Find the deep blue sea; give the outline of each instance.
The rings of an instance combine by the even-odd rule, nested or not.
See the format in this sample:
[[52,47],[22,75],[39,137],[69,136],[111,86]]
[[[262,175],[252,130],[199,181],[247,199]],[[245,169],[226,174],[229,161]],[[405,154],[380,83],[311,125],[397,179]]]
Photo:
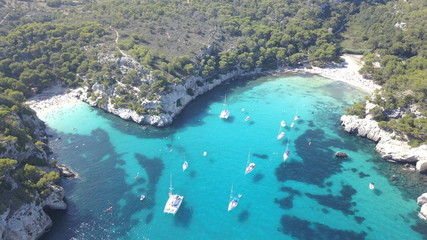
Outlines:
[[[66,164],[79,173],[81,178],[61,181],[66,191],[67,211],[52,212],[54,227],[42,238],[46,240],[74,239],[204,239],[326,239],[423,239],[424,235],[418,229],[427,227],[417,217],[418,209],[415,200],[389,179],[392,171],[385,169],[388,164],[374,150],[374,142],[346,133],[340,126],[339,118],[347,107],[367,94],[342,83],[311,75],[286,75],[278,77],[263,77],[255,79],[241,79],[214,89],[190,104],[176,119],[171,127],[158,129],[128,122],[82,103],[62,108],[39,117],[45,121],[52,136],[51,145],[60,163]],[[176,216],[162,213],[168,197],[170,175],[172,175],[174,192],[184,196],[183,203]],[[227,212],[232,184],[234,188],[233,195],[241,194],[240,202],[234,210]],[[223,107],[225,94],[231,115],[227,121],[218,117]],[[244,175],[249,153],[256,166],[252,173]],[[283,140],[276,140],[282,119],[287,123]],[[333,156],[338,150],[350,154],[348,159],[338,159]],[[289,141],[290,158],[283,162],[283,154]],[[189,163],[188,170],[182,171],[182,165],[185,160]],[[369,189],[369,182],[375,183],[375,190]],[[290,127],[296,114],[301,117]],[[147,195],[144,200],[140,201],[141,194]]]

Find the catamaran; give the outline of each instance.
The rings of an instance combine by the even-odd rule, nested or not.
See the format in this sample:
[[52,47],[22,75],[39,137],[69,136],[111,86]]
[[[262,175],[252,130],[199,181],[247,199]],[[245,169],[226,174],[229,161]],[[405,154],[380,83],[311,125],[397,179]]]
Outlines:
[[284,162],[286,160],[287,160],[290,155],[290,151],[288,150],[289,142],[289,138],[288,141],[286,149],[283,155]]
[[182,166],[183,171],[185,171],[188,167],[188,162],[186,161],[185,160]]
[[164,213],[169,213],[175,215],[176,213],[179,209],[183,200],[184,196],[181,196],[177,194],[173,194],[172,191],[173,190],[172,185],[172,175],[170,175],[170,185],[169,198],[166,204],[164,209]]
[[230,113],[226,108],[227,104],[226,106],[226,95],[225,97],[224,104],[224,108],[220,114],[219,117],[223,119],[228,119]]
[[228,207],[228,211],[230,211],[234,209],[238,204],[241,196],[240,193],[237,197],[233,197],[233,184],[231,190],[230,198],[231,202],[230,200]]
[[250,173],[254,168],[255,167],[255,163],[250,163],[250,154],[249,152],[248,157],[247,166],[245,171],[245,175]]

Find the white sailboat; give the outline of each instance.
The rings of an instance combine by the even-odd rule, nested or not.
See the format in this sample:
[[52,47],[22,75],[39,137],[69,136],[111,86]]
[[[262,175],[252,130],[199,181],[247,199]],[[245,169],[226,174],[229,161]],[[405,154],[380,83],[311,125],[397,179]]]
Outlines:
[[169,213],[175,215],[176,213],[179,209],[183,200],[184,196],[181,196],[177,194],[173,194],[172,191],[173,190],[172,185],[172,175],[170,175],[170,184],[169,199],[168,199],[164,209],[164,213]]
[[300,117],[298,114],[298,112],[296,112],[294,119],[294,121],[297,121]]
[[290,155],[290,151],[288,150],[289,142],[289,138],[288,141],[285,152],[284,151],[283,157],[284,161],[287,160]]
[[220,114],[219,117],[223,119],[228,119],[230,112],[227,110],[226,105],[227,107],[226,100],[226,96],[225,94],[224,107],[224,108]]
[[229,211],[233,210],[238,204],[241,196],[239,193],[238,197],[233,197],[233,185],[232,185],[230,197],[230,201],[228,207],[228,211]]
[[280,126],[279,129],[279,133],[277,137],[277,140],[281,140],[285,135],[285,132],[282,131],[282,126]]
[[186,161],[185,160],[182,166],[183,171],[185,171],[188,167],[188,162]]
[[247,166],[245,170],[245,175],[250,173],[254,168],[255,167],[255,163],[251,163],[250,160],[250,153],[249,151],[248,157]]

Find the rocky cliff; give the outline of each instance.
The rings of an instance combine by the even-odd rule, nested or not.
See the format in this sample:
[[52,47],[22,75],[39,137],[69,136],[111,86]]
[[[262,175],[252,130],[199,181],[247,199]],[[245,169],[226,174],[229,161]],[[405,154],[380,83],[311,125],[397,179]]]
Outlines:
[[400,162],[407,162],[411,163],[422,162],[427,162],[427,145],[422,145],[418,147],[414,148],[410,147],[407,142],[394,139],[396,138],[394,133],[387,132],[379,127],[377,122],[369,118],[369,116],[363,119],[361,119],[356,116],[346,115],[341,116],[341,124],[347,132],[353,133],[363,137],[365,137],[377,143],[375,148],[381,155],[385,160]]
[[[64,196],[64,192],[62,187],[54,185],[48,185],[50,193],[44,196],[40,196],[37,192],[30,198],[25,197],[21,202],[16,202],[17,200],[13,200],[13,206],[6,209],[0,216],[0,239],[9,240],[16,240],[37,239],[42,236],[45,231],[49,229],[53,222],[44,211],[43,208],[58,209],[66,209],[67,206],[63,200]],[[28,112],[22,114],[11,116],[16,120],[17,128],[26,129],[31,132],[31,139],[26,142],[24,147],[20,146],[14,141],[6,141],[2,142],[2,151],[0,151],[0,158],[10,158],[18,161],[15,167],[20,168],[31,159],[38,159],[47,162],[50,150],[47,144],[47,137],[45,131],[45,127],[42,121],[37,118],[34,112],[28,110]],[[12,177],[12,174],[6,174],[6,179],[2,180],[10,184],[12,189],[19,190],[19,183]],[[43,167],[43,171],[49,172],[57,170],[49,166]],[[11,197],[6,194],[6,196],[0,196],[3,198]]]
[[31,240],[40,238],[52,225],[52,221],[43,209],[45,208],[66,210],[67,206],[63,200],[64,194],[62,187],[56,186],[51,186],[51,192],[48,197],[44,199],[40,196],[35,196],[34,200],[29,203],[24,204],[18,209],[13,212],[9,209],[0,216],[0,233],[1,239],[8,240]]
[[[192,76],[185,79],[183,83],[175,85],[169,93],[156,95],[155,99],[141,99],[140,106],[146,109],[155,110],[159,108],[162,109],[161,114],[139,114],[135,111],[128,108],[115,108],[112,100],[119,97],[124,88],[126,92],[135,95],[139,93],[138,88],[125,86],[122,82],[117,82],[111,86],[106,86],[100,83],[96,83],[79,91],[76,97],[86,102],[92,106],[96,106],[108,112],[118,116],[126,120],[131,120],[140,124],[146,124],[161,127],[167,126],[171,124],[174,117],[180,113],[188,103],[195,99],[196,97],[205,93],[223,82],[238,76],[261,73],[260,68],[250,72],[245,72],[242,70],[236,70],[219,76],[218,78],[208,81],[198,76]],[[140,77],[140,83],[153,84],[155,81],[149,72],[144,72],[139,63],[127,57],[123,57],[115,62],[124,75],[131,69],[137,69]]]

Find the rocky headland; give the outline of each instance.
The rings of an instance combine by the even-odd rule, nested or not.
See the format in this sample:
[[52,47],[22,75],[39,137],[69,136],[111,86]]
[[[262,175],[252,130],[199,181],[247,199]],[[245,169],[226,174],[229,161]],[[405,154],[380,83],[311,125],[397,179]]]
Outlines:
[[[64,195],[64,191],[62,187],[52,184],[48,186],[50,192],[48,195],[42,196],[36,192],[29,200],[28,198],[19,203],[15,202],[13,208],[7,208],[0,216],[0,239],[15,240],[38,239],[52,226],[52,221],[43,209],[66,209],[68,205],[63,201]],[[0,151],[0,158],[6,158],[13,159],[18,161],[17,165],[21,165],[29,159],[40,159],[48,162],[48,158],[50,153],[44,123],[38,119],[34,112],[15,117],[19,119],[17,128],[24,128],[29,125],[34,131],[33,140],[26,143],[26,147],[22,149],[12,142],[4,142],[4,151]],[[20,188],[18,184],[12,176],[6,175],[6,182],[14,189]],[[45,171],[58,171],[55,167],[48,165],[41,168]],[[33,143],[38,142],[38,144]]]

